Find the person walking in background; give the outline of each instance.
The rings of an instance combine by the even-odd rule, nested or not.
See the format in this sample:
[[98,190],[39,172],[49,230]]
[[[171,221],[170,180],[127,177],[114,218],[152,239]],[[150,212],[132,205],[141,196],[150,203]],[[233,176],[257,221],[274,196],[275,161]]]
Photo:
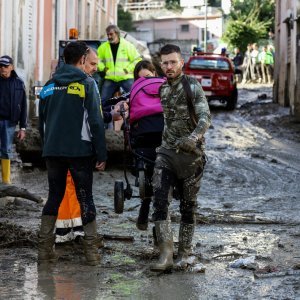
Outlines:
[[59,208],[65,194],[67,173],[69,169],[74,182],[77,198],[80,204],[82,221],[84,232],[83,245],[87,263],[91,265],[97,265],[100,261],[100,256],[98,252],[98,245],[96,221],[96,212],[92,192],[94,161],[96,157],[96,169],[103,169],[107,157],[105,139],[104,124],[100,110],[100,98],[94,80],[84,73],[86,57],[90,51],[85,42],[69,42],[63,52],[65,65],[58,69],[51,80],[47,82],[40,93],[39,112],[39,129],[43,145],[42,155],[46,160],[46,165],[48,173],[49,195],[42,212],[38,249],[38,263],[55,261],[57,257],[54,251],[54,245],[55,239],[54,230]]
[[268,83],[271,84],[273,82],[273,78],[274,62],[274,50],[272,45],[268,45],[267,48],[265,58],[265,62],[264,62],[266,67],[266,71]]
[[16,126],[18,123],[20,128],[16,137],[22,141],[25,137],[25,132],[27,124],[27,106],[26,93],[24,83],[18,76],[14,69],[13,60],[9,55],[0,56],[0,130],[1,156],[2,178],[2,184],[11,184],[10,168],[10,164],[12,156],[12,148]]
[[273,78],[272,77],[273,68],[274,60],[273,55],[268,46],[264,46],[260,56],[261,66],[262,73],[263,83],[272,83]]
[[238,76],[238,80],[236,81],[240,82],[243,75],[242,64],[243,66],[243,56],[238,47],[237,47],[235,48],[234,49],[234,53],[235,55],[232,60],[235,68],[235,73],[237,78]]
[[248,44],[247,47],[247,49],[245,53],[242,67],[243,71],[243,77],[242,84],[251,82],[251,72],[252,60],[251,56],[252,48],[252,44]]
[[141,60],[141,56],[138,52],[134,45],[120,36],[120,29],[115,25],[109,25],[106,29],[108,40],[100,45],[97,51],[99,59],[98,69],[101,73],[104,80],[101,90],[101,100],[104,107],[106,101],[113,96],[114,92],[120,88],[122,88],[124,92],[129,92],[133,81],[133,71],[136,63]]
[[252,81],[256,81],[260,82],[262,81],[260,68],[259,53],[258,46],[255,42],[252,47],[251,56],[251,61],[252,59],[251,66],[251,75]]
[[[179,242],[177,259],[175,263],[177,268],[186,268],[188,256],[191,250],[195,224],[195,214],[197,207],[197,196],[206,160],[204,152],[204,135],[211,122],[211,117],[208,104],[202,88],[197,79],[184,75],[182,71],[184,64],[180,49],[177,45],[167,44],[160,49],[162,68],[168,80],[160,87],[160,95],[164,117],[164,127],[161,146],[157,148],[157,155],[154,168],[153,181],[154,200],[153,207],[154,211],[152,216],[155,226],[155,231],[160,254],[159,261],[150,266],[151,271],[164,271],[173,267],[173,238],[168,214],[169,194],[170,189],[176,185],[179,194],[181,218],[179,232]],[[186,89],[190,88],[190,94]]]

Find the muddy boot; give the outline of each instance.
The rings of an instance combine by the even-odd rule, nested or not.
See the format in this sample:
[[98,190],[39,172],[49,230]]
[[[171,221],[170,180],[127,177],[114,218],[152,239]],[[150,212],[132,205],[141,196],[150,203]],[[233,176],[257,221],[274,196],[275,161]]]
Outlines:
[[140,230],[144,230],[143,231],[147,230],[148,226],[148,220],[149,212],[150,208],[151,198],[146,198],[142,200],[141,206],[139,211],[139,215],[136,223],[136,227]]
[[187,268],[188,262],[188,257],[190,253],[192,245],[192,240],[194,232],[194,224],[192,224],[180,223],[179,234],[179,239],[178,254],[177,258],[175,262],[175,267],[179,269],[183,269]]
[[104,246],[104,240],[103,236],[102,236],[98,234],[97,237],[96,245],[98,249],[103,248],[104,248],[105,244]]
[[38,263],[48,262],[52,262],[56,261],[58,257],[57,256],[54,250],[55,237],[54,230],[55,225],[57,217],[55,216],[43,215],[41,219],[41,224],[40,231],[38,235]]
[[173,265],[173,238],[171,229],[170,222],[166,220],[167,221],[156,221],[155,224],[155,228],[160,255],[159,260],[157,263],[150,265],[150,269],[151,271],[160,272],[172,269]]
[[84,238],[82,240],[85,256],[86,256],[87,264],[90,265],[94,266],[99,264],[100,262],[100,255],[98,252],[98,244],[99,244],[96,226],[96,222],[95,220],[83,226],[85,234]]

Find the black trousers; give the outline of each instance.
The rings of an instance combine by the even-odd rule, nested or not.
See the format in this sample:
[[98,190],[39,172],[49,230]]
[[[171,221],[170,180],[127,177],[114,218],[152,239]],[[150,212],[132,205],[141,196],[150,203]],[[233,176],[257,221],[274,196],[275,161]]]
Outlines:
[[92,222],[96,216],[96,211],[93,199],[92,190],[94,161],[92,157],[78,157],[74,158],[58,157],[46,157],[46,163],[48,174],[48,178],[49,190],[48,199],[43,209],[42,215],[48,215],[57,216],[58,214],[59,207],[63,199],[66,187],[67,172],[70,170],[75,186],[77,196],[80,206],[83,225]]

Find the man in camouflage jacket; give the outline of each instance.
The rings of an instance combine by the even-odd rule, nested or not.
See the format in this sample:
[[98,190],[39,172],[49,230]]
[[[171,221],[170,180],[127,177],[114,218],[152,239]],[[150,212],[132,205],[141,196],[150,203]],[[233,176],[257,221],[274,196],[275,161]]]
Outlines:
[[[175,45],[168,44],[162,47],[160,52],[162,69],[168,79],[161,87],[160,93],[164,116],[164,127],[162,144],[157,150],[157,155],[153,178],[154,199],[153,208],[154,206],[153,220],[155,224],[155,232],[160,253],[159,261],[149,267],[153,271],[164,271],[173,267],[173,238],[168,214],[169,198],[169,192],[172,187],[178,191],[180,202],[180,207],[181,219],[179,233],[179,243],[177,260],[175,266],[184,269],[187,265],[187,259],[191,248],[194,231],[195,217],[195,212],[197,208],[197,196],[200,186],[200,180],[202,176],[205,163],[204,144],[204,139],[203,137],[211,122],[211,118],[207,100],[200,84],[196,79],[187,76],[182,73],[184,62],[182,58],[180,48]],[[188,107],[188,94],[182,82],[184,77],[188,82],[193,96],[192,99],[197,125],[193,122],[191,112]]]

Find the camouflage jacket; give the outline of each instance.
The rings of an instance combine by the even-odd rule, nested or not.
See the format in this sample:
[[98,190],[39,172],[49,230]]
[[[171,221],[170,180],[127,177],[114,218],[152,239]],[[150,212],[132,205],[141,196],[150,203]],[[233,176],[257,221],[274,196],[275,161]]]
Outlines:
[[209,107],[203,90],[199,82],[194,78],[187,76],[188,81],[190,84],[192,92],[194,96],[194,103],[195,111],[198,121],[196,128],[191,120],[187,104],[187,97],[181,81],[183,74],[172,82],[166,82],[161,86],[160,93],[164,116],[164,126],[162,146],[167,149],[176,149],[175,143],[182,137],[187,137],[192,134],[197,135],[198,139],[202,139],[211,122],[211,117]]

